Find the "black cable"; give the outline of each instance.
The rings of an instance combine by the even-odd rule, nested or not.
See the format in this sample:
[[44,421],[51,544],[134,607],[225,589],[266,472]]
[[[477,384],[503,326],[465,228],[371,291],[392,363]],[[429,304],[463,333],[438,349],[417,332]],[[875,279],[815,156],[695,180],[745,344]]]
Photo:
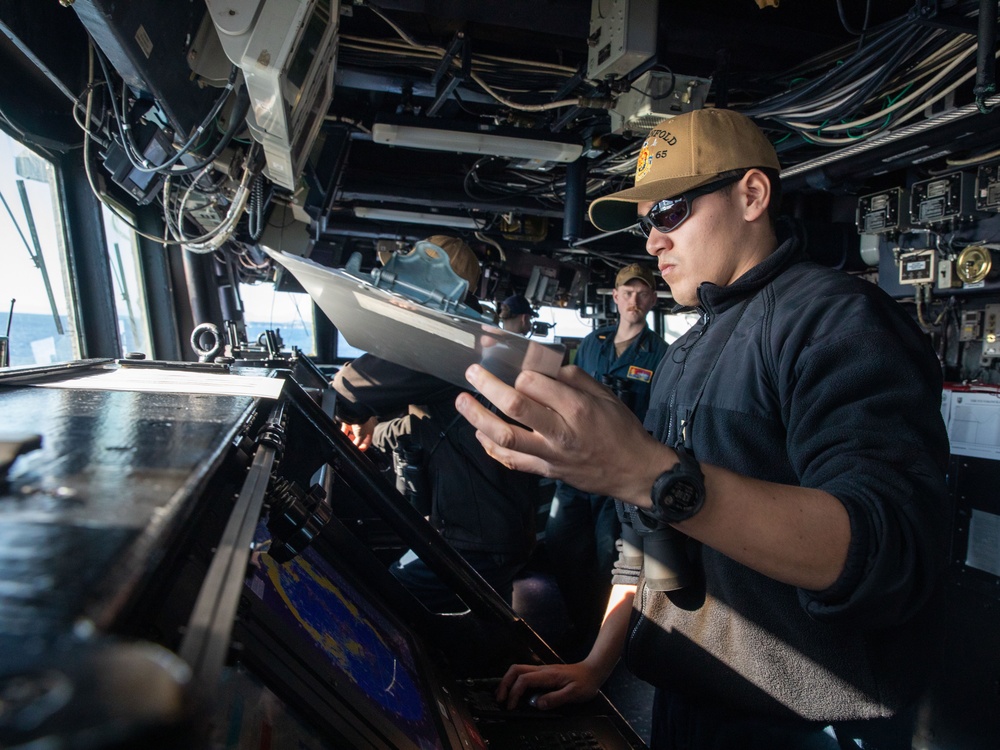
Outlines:
[[853,29],[847,21],[843,6],[842,0],[837,0],[836,4],[840,20],[843,27],[846,32],[853,36],[862,36],[865,32],[868,24],[870,9],[870,0],[867,0],[864,25],[860,31]]
[[[99,62],[107,84],[113,112],[117,122],[124,150],[129,160],[136,169],[143,172],[170,173],[170,168],[186,155],[205,129],[214,121],[235,85],[239,69],[235,65],[231,67],[230,75],[221,93],[204,119],[175,154],[162,164],[155,166],[148,166],[134,142],[131,125],[124,110],[119,111],[117,100],[112,91],[111,76],[108,65],[99,49],[95,45],[95,55]],[[126,103],[127,86],[123,78],[123,108]],[[178,170],[173,174],[186,174],[189,170]]]
[[864,47],[870,16],[871,4],[871,0],[866,0],[865,16],[858,43],[858,52]]
[[910,45],[913,37],[920,34],[921,30],[913,27],[904,43],[897,47],[890,57],[869,80],[864,86],[853,94],[835,110],[828,112],[825,119],[835,121],[852,114],[857,106],[867,101],[875,90],[882,86],[889,77],[895,70],[901,58],[911,53]]
[[220,139],[208,156],[198,163],[181,169],[171,170],[167,174],[174,175],[185,175],[199,171],[215,161],[230,142],[244,122],[250,106],[250,99],[247,87],[243,86],[238,90],[230,115],[227,127]]
[[[792,112],[782,112],[780,108],[763,110],[773,112],[768,116],[775,122],[780,123],[793,132],[810,132],[813,128],[805,128],[792,124],[797,120],[822,117],[825,122],[842,122],[848,119],[858,119],[865,105],[871,102],[874,94],[889,81],[896,80],[897,73],[902,69],[913,70],[912,58],[921,54],[940,34],[932,29],[912,26],[901,34],[899,46],[877,68],[877,72],[859,89],[840,102],[822,104],[818,102],[814,105],[824,114],[804,114]],[[851,137],[858,138],[868,137],[885,129],[889,122],[887,118],[881,121],[859,125]],[[941,81],[934,85],[937,90],[948,85],[947,81]],[[752,116],[761,112],[746,111]],[[786,101],[783,106],[789,106]]]
[[[851,53],[842,65],[838,65],[809,82],[796,88],[765,99],[754,106],[743,110],[744,114],[752,117],[769,111],[784,109],[808,99],[808,97],[818,90],[826,91],[834,87],[833,82],[843,78],[848,82],[869,71],[877,60],[888,53],[888,49],[895,40],[884,41],[881,36],[877,40],[873,39],[862,55]],[[905,18],[884,31],[884,35],[902,38],[916,25]]]

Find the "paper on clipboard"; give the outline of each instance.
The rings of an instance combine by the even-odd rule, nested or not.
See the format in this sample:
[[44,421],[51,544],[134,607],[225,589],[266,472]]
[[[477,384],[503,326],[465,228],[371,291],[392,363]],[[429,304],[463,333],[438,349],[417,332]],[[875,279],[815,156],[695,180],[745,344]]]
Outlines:
[[421,305],[401,295],[378,288],[369,281],[344,270],[326,267],[304,258],[266,248],[269,255],[291,273],[352,346],[394,363],[435,376],[464,388],[470,387],[464,374],[469,365],[478,363],[504,382],[512,385],[521,370],[529,370],[555,377],[563,361],[564,346],[537,342],[488,323]]

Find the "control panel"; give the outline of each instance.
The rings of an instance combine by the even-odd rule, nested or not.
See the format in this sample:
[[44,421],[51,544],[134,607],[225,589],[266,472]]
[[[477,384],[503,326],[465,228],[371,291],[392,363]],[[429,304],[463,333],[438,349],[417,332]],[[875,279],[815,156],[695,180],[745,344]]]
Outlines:
[[907,285],[929,284],[934,283],[936,275],[936,251],[932,249],[924,249],[902,253],[899,257],[899,284]]
[[959,341],[963,342],[976,341],[982,337],[982,331],[983,311],[979,310],[971,310],[962,313],[959,335]]

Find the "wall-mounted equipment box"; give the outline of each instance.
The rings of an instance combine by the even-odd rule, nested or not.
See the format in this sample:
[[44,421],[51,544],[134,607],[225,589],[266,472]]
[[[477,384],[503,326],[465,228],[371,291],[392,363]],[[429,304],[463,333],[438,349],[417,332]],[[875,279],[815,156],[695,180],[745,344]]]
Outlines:
[[653,0],[593,0],[592,5],[587,68],[587,77],[593,80],[626,75],[653,56],[656,51],[657,19],[657,2]]
[[856,217],[857,230],[861,234],[879,234],[904,231],[908,228],[907,224],[909,201],[909,193],[903,188],[897,187],[860,197],[857,204]]
[[961,325],[959,335],[959,341],[964,342],[979,340],[982,336],[982,326],[983,312],[980,310],[964,311],[961,320]]
[[910,190],[910,226],[931,226],[971,218],[975,215],[973,195],[975,187],[973,177],[969,174],[960,171],[914,183]]
[[975,195],[975,204],[978,211],[1000,212],[1000,163],[991,164],[981,165],[977,169]]
[[633,82],[631,88],[616,98],[615,106],[609,111],[613,133],[620,134],[626,131],[644,134],[661,121],[703,107],[713,79],[679,75],[669,71],[652,70],[644,73]]
[[987,304],[984,310],[983,339],[982,358],[995,358],[1000,357],[1000,305],[996,304]]

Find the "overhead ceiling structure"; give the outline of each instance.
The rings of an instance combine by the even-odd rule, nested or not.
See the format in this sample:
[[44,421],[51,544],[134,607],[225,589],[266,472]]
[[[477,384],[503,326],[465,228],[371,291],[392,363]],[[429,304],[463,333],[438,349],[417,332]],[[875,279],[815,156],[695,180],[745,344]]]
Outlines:
[[27,4],[0,0],[0,61],[24,75],[0,81],[0,127],[52,149],[80,145],[79,125],[90,117],[89,159],[138,202],[160,206],[172,235],[204,253],[228,249],[249,259],[240,273],[266,277],[270,264],[252,248],[291,221],[304,222],[310,251],[321,263],[342,264],[357,249],[373,264],[378,242],[408,242],[444,228],[467,238],[487,262],[505,258],[515,286],[525,286],[539,267],[579,266],[599,281],[630,260],[643,257],[642,241],[630,232],[604,237],[585,218],[590,200],[630,184],[645,131],[660,119],[699,107],[731,107],[754,117],[778,148],[791,213],[805,220],[848,222],[858,195],[900,180],[905,169],[943,170],[950,160],[975,159],[995,148],[998,115],[994,111],[996,3],[985,0],[704,0],[668,3],[649,0],[249,0],[138,1],[84,0]]

